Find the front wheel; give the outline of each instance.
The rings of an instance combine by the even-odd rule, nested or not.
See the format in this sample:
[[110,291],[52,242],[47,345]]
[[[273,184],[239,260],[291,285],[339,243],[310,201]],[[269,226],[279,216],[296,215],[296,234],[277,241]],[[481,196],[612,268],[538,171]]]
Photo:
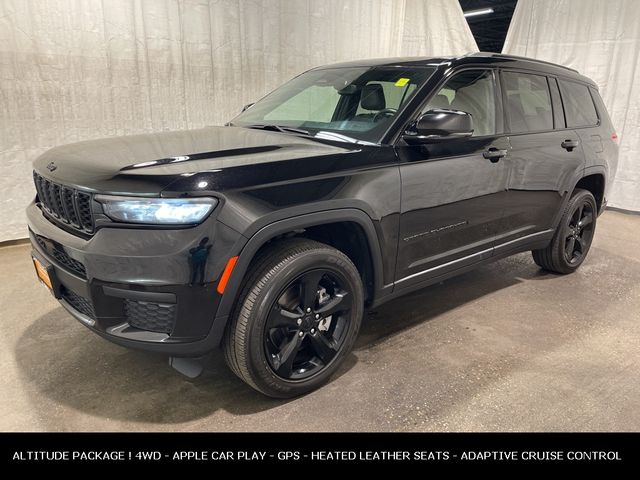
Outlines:
[[327,245],[307,239],[292,239],[283,241],[266,250],[257,260],[249,272],[231,322],[227,327],[223,347],[227,364],[238,376],[252,387],[269,396],[283,398],[298,396],[317,388],[326,382],[339,366],[351,349],[359,330],[363,313],[364,295],[362,283],[358,270],[345,254]]
[[572,273],[583,263],[590,248],[594,236],[597,217],[597,204],[594,197],[588,190],[576,189],[568,203],[552,240],[549,246],[543,249],[532,251],[534,260],[538,265],[547,270],[563,274]]

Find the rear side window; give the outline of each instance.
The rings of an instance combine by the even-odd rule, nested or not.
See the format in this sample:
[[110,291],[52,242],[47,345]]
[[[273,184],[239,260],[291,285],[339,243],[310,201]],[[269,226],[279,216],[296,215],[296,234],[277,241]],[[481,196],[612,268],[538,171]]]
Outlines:
[[566,119],[568,127],[576,127],[593,126],[598,123],[598,116],[591,95],[587,86],[585,85],[569,81],[559,80],[560,87],[564,106]]
[[506,101],[506,107],[511,131],[515,133],[553,130],[553,112],[548,84],[545,76],[512,72],[503,72],[503,79]]

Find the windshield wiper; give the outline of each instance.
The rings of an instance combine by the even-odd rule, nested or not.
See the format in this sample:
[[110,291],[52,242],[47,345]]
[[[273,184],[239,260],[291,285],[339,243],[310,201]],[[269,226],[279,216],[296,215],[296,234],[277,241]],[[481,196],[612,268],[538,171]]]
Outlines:
[[292,127],[283,126],[272,124],[258,124],[254,125],[250,125],[245,128],[268,130],[275,131],[283,133],[294,133],[306,135],[310,135],[310,132],[306,130]]

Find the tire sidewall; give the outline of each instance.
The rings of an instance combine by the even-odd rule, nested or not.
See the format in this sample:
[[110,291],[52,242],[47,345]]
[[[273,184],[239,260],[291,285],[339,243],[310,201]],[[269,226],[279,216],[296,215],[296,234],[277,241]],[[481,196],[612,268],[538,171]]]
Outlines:
[[[283,265],[276,268],[275,274],[268,279],[258,294],[254,305],[249,314],[247,329],[248,340],[244,357],[248,359],[247,366],[252,380],[260,390],[273,396],[289,397],[302,394],[317,388],[328,380],[351,350],[359,329],[363,313],[363,288],[359,273],[350,261],[330,248],[303,252],[290,259]],[[334,271],[346,279],[353,295],[351,319],[345,339],[339,351],[328,366],[315,375],[307,379],[291,381],[277,376],[268,363],[264,345],[264,330],[269,311],[285,287],[303,273],[317,268],[322,268]],[[263,275],[258,281],[265,281]]]
[[[595,199],[589,191],[582,190],[571,198],[564,214],[561,219],[555,244],[557,258],[561,263],[562,269],[568,273],[576,270],[585,260],[589,252],[595,235],[598,211]],[[592,237],[587,247],[580,260],[576,263],[571,263],[566,259],[565,252],[565,238],[564,234],[567,223],[574,213],[576,205],[585,201],[589,202],[593,211],[592,230]]]

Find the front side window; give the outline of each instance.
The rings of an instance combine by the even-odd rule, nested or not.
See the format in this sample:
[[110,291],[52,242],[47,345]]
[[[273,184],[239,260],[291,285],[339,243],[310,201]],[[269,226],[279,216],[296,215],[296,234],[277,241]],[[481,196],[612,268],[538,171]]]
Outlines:
[[485,70],[468,70],[455,75],[449,80],[445,84],[429,102],[423,112],[435,109],[447,109],[463,111],[471,115],[473,128],[473,136],[493,135],[496,131],[496,115],[494,79],[491,71]]
[[546,77],[538,75],[513,72],[504,72],[502,76],[506,99],[506,108],[511,132],[517,133],[553,130],[553,113],[549,89]]
[[559,80],[565,112],[567,124],[568,127],[574,127],[593,126],[598,123],[598,116],[590,93],[586,85],[576,83],[571,81]]
[[231,121],[231,125],[245,127],[274,125],[305,130],[314,136],[348,140],[360,140],[378,143],[397,113],[436,70],[432,67],[336,67],[309,71],[295,78],[262,99]]

